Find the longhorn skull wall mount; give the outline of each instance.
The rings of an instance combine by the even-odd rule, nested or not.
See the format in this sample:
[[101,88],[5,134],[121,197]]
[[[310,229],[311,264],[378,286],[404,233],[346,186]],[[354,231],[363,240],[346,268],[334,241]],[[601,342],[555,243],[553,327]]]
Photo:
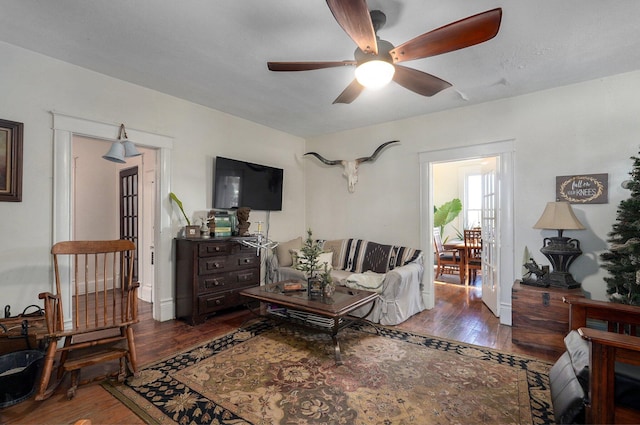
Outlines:
[[400,143],[396,140],[383,143],[377,148],[371,156],[358,158],[354,160],[328,160],[316,152],[308,152],[303,155],[312,155],[318,158],[319,160],[328,165],[340,165],[344,167],[343,174],[348,179],[348,188],[349,192],[353,193],[355,189],[355,185],[358,181],[358,168],[361,163],[375,161],[380,152],[387,146],[394,143]]

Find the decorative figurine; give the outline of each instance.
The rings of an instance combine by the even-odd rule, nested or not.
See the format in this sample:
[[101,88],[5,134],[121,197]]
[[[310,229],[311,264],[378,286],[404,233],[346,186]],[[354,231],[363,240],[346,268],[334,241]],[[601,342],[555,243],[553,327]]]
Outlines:
[[208,223],[208,218],[204,218],[203,217],[202,222],[200,229],[201,234],[201,238],[205,239],[209,239],[210,237],[210,229]]
[[527,273],[523,276],[522,283],[528,285],[546,287],[550,284],[544,280],[544,276],[548,273],[548,267],[540,267],[533,258],[530,258],[530,262],[524,264],[523,266],[527,269]]
[[249,236],[249,228],[251,223],[248,221],[251,209],[247,207],[241,207],[236,210],[236,215],[238,219],[238,236]]

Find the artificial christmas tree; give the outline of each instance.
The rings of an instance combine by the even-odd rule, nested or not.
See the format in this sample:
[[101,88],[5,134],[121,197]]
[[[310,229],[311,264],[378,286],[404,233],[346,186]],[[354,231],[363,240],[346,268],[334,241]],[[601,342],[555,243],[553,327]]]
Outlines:
[[609,251],[601,254],[600,258],[603,262],[602,267],[609,271],[610,276],[604,278],[607,284],[607,292],[611,301],[625,304],[640,305],[640,158],[633,156],[634,164],[630,174],[632,179],[624,182],[623,187],[631,190],[631,197],[620,202],[617,212],[617,222],[612,226],[612,230],[608,235],[611,246]]

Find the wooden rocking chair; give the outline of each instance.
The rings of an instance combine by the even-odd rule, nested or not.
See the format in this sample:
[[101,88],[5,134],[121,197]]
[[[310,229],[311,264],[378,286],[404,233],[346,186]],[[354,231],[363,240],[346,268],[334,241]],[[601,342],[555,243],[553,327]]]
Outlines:
[[[126,376],[125,358],[132,373],[137,373],[135,342],[132,325],[137,322],[137,282],[132,282],[135,246],[132,242],[124,240],[104,241],[70,241],[57,243],[52,248],[55,277],[55,294],[47,292],[39,294],[39,298],[44,300],[44,306],[48,345],[44,361],[42,374],[35,400],[43,400],[51,396],[67,372],[71,372],[71,387],[67,392],[67,397],[72,398],[80,381],[80,369],[92,365],[119,359],[118,381],[123,381]],[[63,301],[70,303],[71,311],[70,323],[64,323]],[[54,369],[56,370],[56,382],[48,388]],[[62,285],[70,277],[71,287]],[[65,340],[59,347],[59,339]],[[56,357],[59,364],[54,368]]]

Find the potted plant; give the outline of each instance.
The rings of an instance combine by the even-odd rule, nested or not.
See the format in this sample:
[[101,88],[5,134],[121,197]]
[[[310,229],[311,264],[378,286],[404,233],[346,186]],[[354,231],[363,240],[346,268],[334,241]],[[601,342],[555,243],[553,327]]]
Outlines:
[[185,234],[184,232],[186,238],[198,238],[199,236],[200,230],[198,226],[192,226],[190,220],[183,209],[183,205],[179,198],[172,192],[169,195],[171,200],[173,200],[179,208],[183,215],[187,224],[185,227]]
[[[322,295],[323,290],[323,279],[319,272],[321,271],[323,267],[320,263],[319,258],[323,251],[321,246],[318,242],[313,240],[311,229],[307,229],[307,237],[301,249],[300,250],[301,254],[295,266],[296,269],[302,271],[307,278],[308,288],[308,294],[310,297]],[[327,274],[326,263],[325,263],[324,267]]]
[[[434,206],[434,227],[438,227],[440,230],[440,234],[444,236],[444,227],[458,216],[462,210],[462,204],[459,198],[455,198],[445,203],[438,208]],[[459,231],[456,230],[459,236],[461,236]],[[447,238],[442,241],[446,242]]]
[[321,283],[322,289],[322,295],[326,297],[331,298],[335,290],[335,284],[330,274],[328,265],[324,262],[324,268],[323,272],[320,276]]

